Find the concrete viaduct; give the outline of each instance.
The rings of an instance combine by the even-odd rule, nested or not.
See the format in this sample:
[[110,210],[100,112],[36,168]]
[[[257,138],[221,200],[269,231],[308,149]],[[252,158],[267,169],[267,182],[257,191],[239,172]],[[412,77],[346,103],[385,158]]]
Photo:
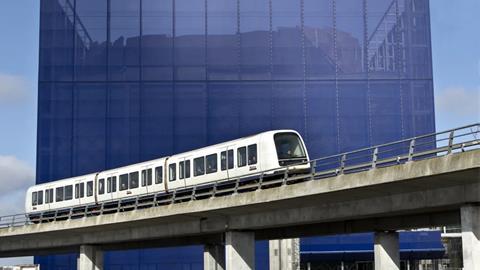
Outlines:
[[[204,245],[204,269],[213,270],[225,269],[230,270],[255,269],[254,240],[269,239],[283,239],[300,237],[375,231],[374,253],[376,270],[399,269],[399,243],[397,230],[461,224],[464,262],[464,270],[480,270],[480,149],[468,151],[349,174],[340,174],[336,176],[266,189],[163,206],[78,219],[0,229],[0,257],[9,257],[79,252],[79,270],[103,269],[103,251],[126,249],[198,244]],[[271,252],[271,269],[292,269],[280,267],[286,262],[276,260]],[[277,248],[286,243],[271,241],[270,246]]]

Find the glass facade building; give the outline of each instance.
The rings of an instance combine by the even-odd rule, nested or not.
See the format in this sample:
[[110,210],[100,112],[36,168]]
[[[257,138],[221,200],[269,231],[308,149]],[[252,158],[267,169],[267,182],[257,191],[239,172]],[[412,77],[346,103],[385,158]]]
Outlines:
[[[409,137],[434,131],[434,117],[429,8],[429,0],[41,0],[37,172],[37,182],[42,183],[160,157],[272,129],[292,128],[304,136],[311,158],[316,158],[354,149]],[[135,269],[198,269],[203,266],[201,247],[106,253],[106,268],[118,268],[118,261]],[[45,269],[65,269],[77,265],[72,256],[37,257]],[[268,266],[267,243],[262,242],[257,245],[258,268],[263,270]],[[185,256],[173,256],[183,252],[189,254],[190,261],[185,263]]]

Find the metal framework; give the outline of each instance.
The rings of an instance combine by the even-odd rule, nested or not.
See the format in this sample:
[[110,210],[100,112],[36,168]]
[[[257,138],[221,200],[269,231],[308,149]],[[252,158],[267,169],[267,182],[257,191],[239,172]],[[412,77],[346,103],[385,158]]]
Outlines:
[[212,183],[198,185],[159,193],[134,196],[115,201],[109,201],[96,205],[90,205],[57,210],[34,214],[19,214],[0,217],[0,228],[15,227],[48,222],[88,217],[160,206],[229,195],[266,189],[308,181],[315,181],[323,178],[332,177],[342,174],[347,174],[406,163],[424,159],[433,158],[469,150],[480,149],[480,123],[474,124],[436,133],[419,136],[403,140],[316,159],[309,161],[311,169],[309,173],[300,174],[291,172],[292,165],[232,179],[221,179]]

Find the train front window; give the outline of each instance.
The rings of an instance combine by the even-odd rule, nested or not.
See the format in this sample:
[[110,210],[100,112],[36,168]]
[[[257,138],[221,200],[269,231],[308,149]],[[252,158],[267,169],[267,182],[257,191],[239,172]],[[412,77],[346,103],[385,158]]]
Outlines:
[[[279,161],[283,161],[302,162],[306,161],[306,155],[305,150],[299,136],[294,133],[279,133],[275,134],[274,138],[277,154]],[[285,165],[291,164],[291,162],[286,163],[284,162],[280,162],[282,166]]]

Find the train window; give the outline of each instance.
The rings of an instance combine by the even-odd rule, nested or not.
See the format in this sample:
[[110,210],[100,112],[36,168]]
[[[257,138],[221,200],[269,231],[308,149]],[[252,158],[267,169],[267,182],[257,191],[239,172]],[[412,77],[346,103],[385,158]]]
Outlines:
[[79,189],[80,184],[75,184],[75,199],[78,199],[80,196],[80,187]]
[[32,206],[36,206],[38,203],[38,196],[37,192],[33,192],[32,195]]
[[137,172],[133,172],[129,174],[129,187],[130,189],[134,189],[139,187],[139,173]]
[[101,195],[105,193],[105,181],[104,179],[100,179],[98,183],[98,188],[99,192],[98,190],[99,195]]
[[228,150],[228,158],[227,156],[228,169],[233,169],[234,167],[234,150]]
[[169,167],[169,181],[175,181],[176,179],[176,164],[174,163],[175,164],[170,164]]
[[38,191],[38,198],[37,202],[38,200],[38,205],[42,205],[43,203],[43,191]]
[[189,168],[191,168],[190,164],[190,160],[186,160],[188,161],[185,161],[185,178],[190,178],[190,173],[191,169]]
[[189,178],[190,176],[190,160],[186,160],[179,163],[179,179]]
[[67,200],[71,200],[73,197],[73,186],[71,185],[67,186],[66,186],[64,190],[65,194],[65,195],[64,199]]
[[120,191],[127,190],[128,188],[128,174],[124,174],[119,176],[119,182],[120,180],[119,189]]
[[62,187],[58,187],[55,192],[56,194],[56,200],[54,201],[58,202],[62,202],[64,198],[64,188]]
[[206,157],[206,173],[208,174],[217,172],[217,154],[211,154]]
[[221,158],[220,156],[221,162],[221,170],[223,171],[227,169],[227,151],[222,151],[221,154]]
[[240,167],[246,166],[246,147],[241,147],[237,149],[237,166]]
[[52,203],[54,199],[53,193],[53,189],[49,189],[45,191],[45,202],[48,203]]
[[205,159],[204,157],[201,157],[194,159],[194,176],[198,176],[206,174],[205,173]]
[[142,170],[141,177],[142,175],[142,186],[148,186],[152,185],[152,169],[148,169],[146,170]]
[[87,181],[87,197],[89,197],[93,196],[93,181],[89,181],[88,183]]
[[84,198],[85,196],[85,183],[80,183],[80,198]]
[[253,144],[248,146],[248,165],[250,165],[257,164],[257,144]]
[[116,176],[114,177],[108,177],[107,180],[107,192],[109,193],[116,192]]
[[163,181],[163,166],[160,166],[155,168],[155,184],[161,184]]

